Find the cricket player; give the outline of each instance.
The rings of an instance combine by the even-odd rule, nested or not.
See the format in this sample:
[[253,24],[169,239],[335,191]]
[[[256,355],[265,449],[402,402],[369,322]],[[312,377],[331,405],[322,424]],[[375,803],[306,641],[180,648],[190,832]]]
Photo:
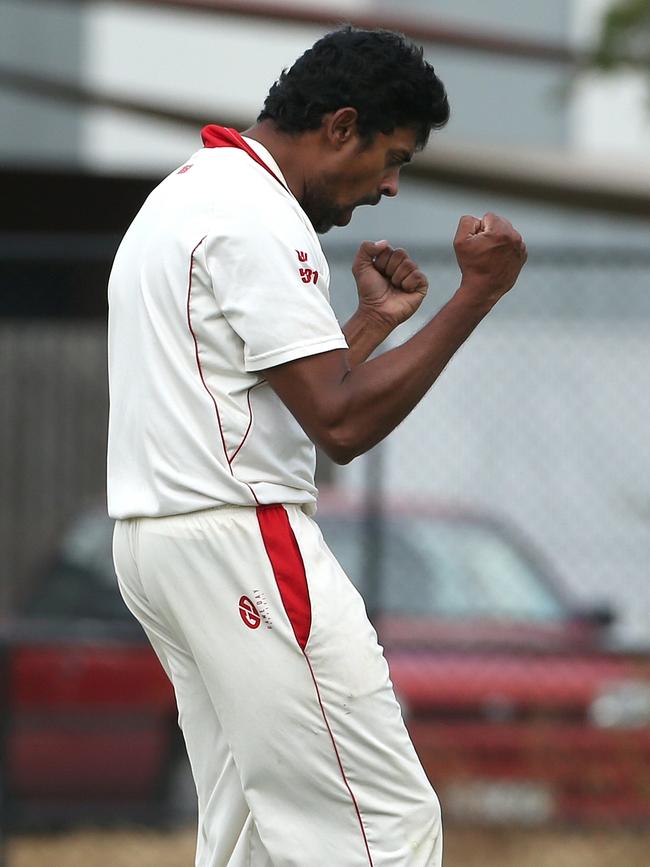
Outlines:
[[427,291],[427,278],[405,251],[383,241],[362,243],[352,268],[360,297],[356,314],[341,328],[328,302],[329,270],[317,234],[349,223],[356,207],[398,194],[400,170],[450,116],[445,89],[419,48],[397,33],[344,28],[320,38],[272,87],[256,124],[243,134],[216,125],[204,128],[202,146],[152,192],[127,232],[116,256],[109,287],[110,418],[108,456],[108,510],[115,519],[114,555],[122,596],[143,627],[175,688],[179,717],[199,797],[196,867],[440,867],[442,855],[440,807],[406,732],[381,648],[359,595],[327,547],[315,522],[314,444],[343,465],[385,438],[422,399],[457,349],[515,281],[527,256],[523,240],[507,221],[492,214],[461,217],[454,243],[462,277],[448,303],[422,330],[398,348],[367,360],[388,335],[418,309]]

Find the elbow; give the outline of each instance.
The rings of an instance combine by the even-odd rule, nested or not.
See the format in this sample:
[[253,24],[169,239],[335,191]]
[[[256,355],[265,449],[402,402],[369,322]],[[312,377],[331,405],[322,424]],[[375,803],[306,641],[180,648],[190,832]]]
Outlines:
[[336,465],[343,466],[349,464],[354,458],[358,456],[355,452],[339,450],[328,452],[328,456]]
[[368,432],[365,425],[359,422],[358,414],[351,411],[349,400],[336,400],[322,401],[319,407],[320,411],[312,417],[310,426],[306,430],[313,440],[333,462],[339,465],[349,464],[352,460],[365,452],[370,447],[366,442]]
[[347,465],[355,458],[360,455],[366,450],[361,442],[341,429],[336,428],[325,431],[320,438],[319,444],[324,452],[332,461],[338,465]]

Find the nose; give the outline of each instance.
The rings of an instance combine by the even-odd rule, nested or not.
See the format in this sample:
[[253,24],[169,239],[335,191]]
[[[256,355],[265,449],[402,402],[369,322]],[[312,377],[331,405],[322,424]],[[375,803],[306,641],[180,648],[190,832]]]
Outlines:
[[383,196],[394,197],[398,195],[399,189],[399,171],[395,170],[384,178],[380,186],[380,191]]

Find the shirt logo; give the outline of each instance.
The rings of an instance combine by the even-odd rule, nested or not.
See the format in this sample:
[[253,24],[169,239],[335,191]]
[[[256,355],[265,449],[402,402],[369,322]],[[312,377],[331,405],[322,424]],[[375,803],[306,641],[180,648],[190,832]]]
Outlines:
[[190,170],[192,168],[193,164],[187,164],[178,170],[177,174],[183,174]]
[[256,629],[260,626],[261,618],[255,605],[251,599],[246,596],[242,596],[239,601],[239,613],[244,624],[251,629]]
[[296,250],[297,255],[298,257],[298,261],[302,263],[306,262],[308,258],[308,254],[304,251]]
[[300,268],[299,272],[303,283],[308,283],[312,282],[317,285],[319,275],[318,271],[313,270],[310,268]]

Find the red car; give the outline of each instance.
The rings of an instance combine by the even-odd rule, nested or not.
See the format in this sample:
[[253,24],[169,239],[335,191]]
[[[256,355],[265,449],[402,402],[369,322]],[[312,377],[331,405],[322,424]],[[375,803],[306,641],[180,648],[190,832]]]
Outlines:
[[[533,552],[504,525],[472,511],[415,506],[367,515],[359,505],[325,494],[317,518],[332,549],[364,593],[389,661],[393,680],[414,744],[441,800],[447,820],[637,822],[650,820],[650,654],[616,652],[606,646],[609,613],[578,611]],[[101,512],[84,514],[66,534],[56,560],[30,595],[22,618],[4,632],[5,783],[10,823],[109,818],[182,818],[192,813],[194,796],[178,728],[172,690],[154,655],[118,596],[111,558],[111,523]]]

